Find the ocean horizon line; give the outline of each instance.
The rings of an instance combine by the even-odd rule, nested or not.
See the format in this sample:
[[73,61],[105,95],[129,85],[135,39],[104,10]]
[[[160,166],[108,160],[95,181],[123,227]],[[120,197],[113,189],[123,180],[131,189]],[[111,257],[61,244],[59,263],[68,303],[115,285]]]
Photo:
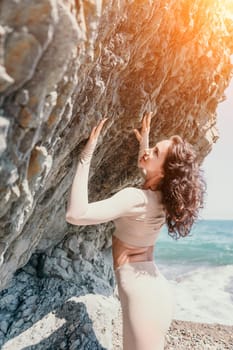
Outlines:
[[233,218],[201,218],[197,220],[197,222],[204,221],[233,221]]

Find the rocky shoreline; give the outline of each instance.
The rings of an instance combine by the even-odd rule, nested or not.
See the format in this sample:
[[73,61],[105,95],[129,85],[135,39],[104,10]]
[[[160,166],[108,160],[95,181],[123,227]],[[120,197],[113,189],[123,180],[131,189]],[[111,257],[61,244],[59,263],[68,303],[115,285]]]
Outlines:
[[[50,277],[37,278],[27,273],[25,268],[16,275],[8,289],[1,293],[0,304],[1,315],[0,326],[0,349],[5,350],[79,350],[83,349],[100,350],[122,350],[122,318],[120,305],[116,288],[113,294],[109,291],[108,295],[103,295],[102,290],[88,291],[85,287],[83,290],[72,281],[65,281],[60,278]],[[233,350],[233,326],[173,320],[166,338],[164,350]],[[101,289],[101,284],[95,288]]]
[[[187,321],[173,320],[165,341],[165,346],[164,350],[224,350],[233,350],[233,326],[229,326],[225,325],[204,323],[193,322]],[[121,314],[119,310],[118,318],[114,322],[114,330],[113,339],[114,343],[113,350],[122,350],[121,318]]]

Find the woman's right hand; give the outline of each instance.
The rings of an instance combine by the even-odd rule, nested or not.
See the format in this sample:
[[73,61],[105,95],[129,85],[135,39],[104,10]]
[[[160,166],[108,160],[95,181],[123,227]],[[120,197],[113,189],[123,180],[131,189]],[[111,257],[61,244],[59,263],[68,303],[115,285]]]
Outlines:
[[103,127],[103,126],[107,120],[109,118],[105,118],[103,119],[95,126],[93,128],[91,132],[89,137],[89,141],[88,142],[92,143],[96,143],[98,139],[100,133]]
[[139,143],[142,141],[143,136],[147,135],[148,137],[150,132],[150,127],[152,115],[152,112],[147,112],[144,116],[142,122],[142,126],[141,131],[140,133],[138,129],[134,129],[134,132],[137,139]]
[[104,118],[95,126],[93,127],[88,140],[81,154],[81,158],[80,156],[81,162],[86,162],[90,160],[95,149],[98,139],[99,136],[104,125],[108,118]]

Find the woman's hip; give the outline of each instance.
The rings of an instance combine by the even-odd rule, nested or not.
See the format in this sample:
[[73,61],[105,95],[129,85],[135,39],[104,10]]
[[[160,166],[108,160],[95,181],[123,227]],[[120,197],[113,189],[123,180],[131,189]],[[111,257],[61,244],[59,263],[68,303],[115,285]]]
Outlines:
[[118,290],[119,288],[126,293],[134,292],[132,293],[139,293],[143,291],[145,294],[150,293],[153,291],[158,293],[160,291],[166,289],[168,294],[172,294],[172,288],[169,282],[159,270],[157,266],[154,261],[145,261],[143,262],[136,262],[126,263],[122,265],[115,270],[115,274],[118,285]]
[[117,282],[119,283],[121,288],[126,289],[130,288],[130,280],[134,285],[142,282],[147,283],[151,283],[151,285],[163,284],[165,286],[171,287],[169,282],[160,271],[158,267],[154,261],[141,261],[139,262],[134,262],[126,263],[122,265],[115,269],[115,274]]
[[156,324],[162,330],[166,332],[172,320],[174,312],[174,300],[172,288],[169,282],[162,274],[154,262],[147,261],[143,262],[126,263],[115,270],[115,273],[117,282],[120,301],[122,306],[123,314],[124,315],[131,320],[144,319],[145,323],[149,318],[151,325]]

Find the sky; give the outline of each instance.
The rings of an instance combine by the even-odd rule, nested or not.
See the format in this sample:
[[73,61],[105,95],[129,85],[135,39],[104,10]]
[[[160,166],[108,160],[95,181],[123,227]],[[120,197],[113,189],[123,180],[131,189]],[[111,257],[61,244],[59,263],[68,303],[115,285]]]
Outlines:
[[213,146],[212,150],[205,159],[202,166],[207,184],[207,192],[205,208],[201,212],[201,218],[206,219],[229,219],[233,220],[233,79],[231,79],[231,83],[225,92],[226,100],[220,103],[217,110],[217,126],[220,136],[217,142]]

